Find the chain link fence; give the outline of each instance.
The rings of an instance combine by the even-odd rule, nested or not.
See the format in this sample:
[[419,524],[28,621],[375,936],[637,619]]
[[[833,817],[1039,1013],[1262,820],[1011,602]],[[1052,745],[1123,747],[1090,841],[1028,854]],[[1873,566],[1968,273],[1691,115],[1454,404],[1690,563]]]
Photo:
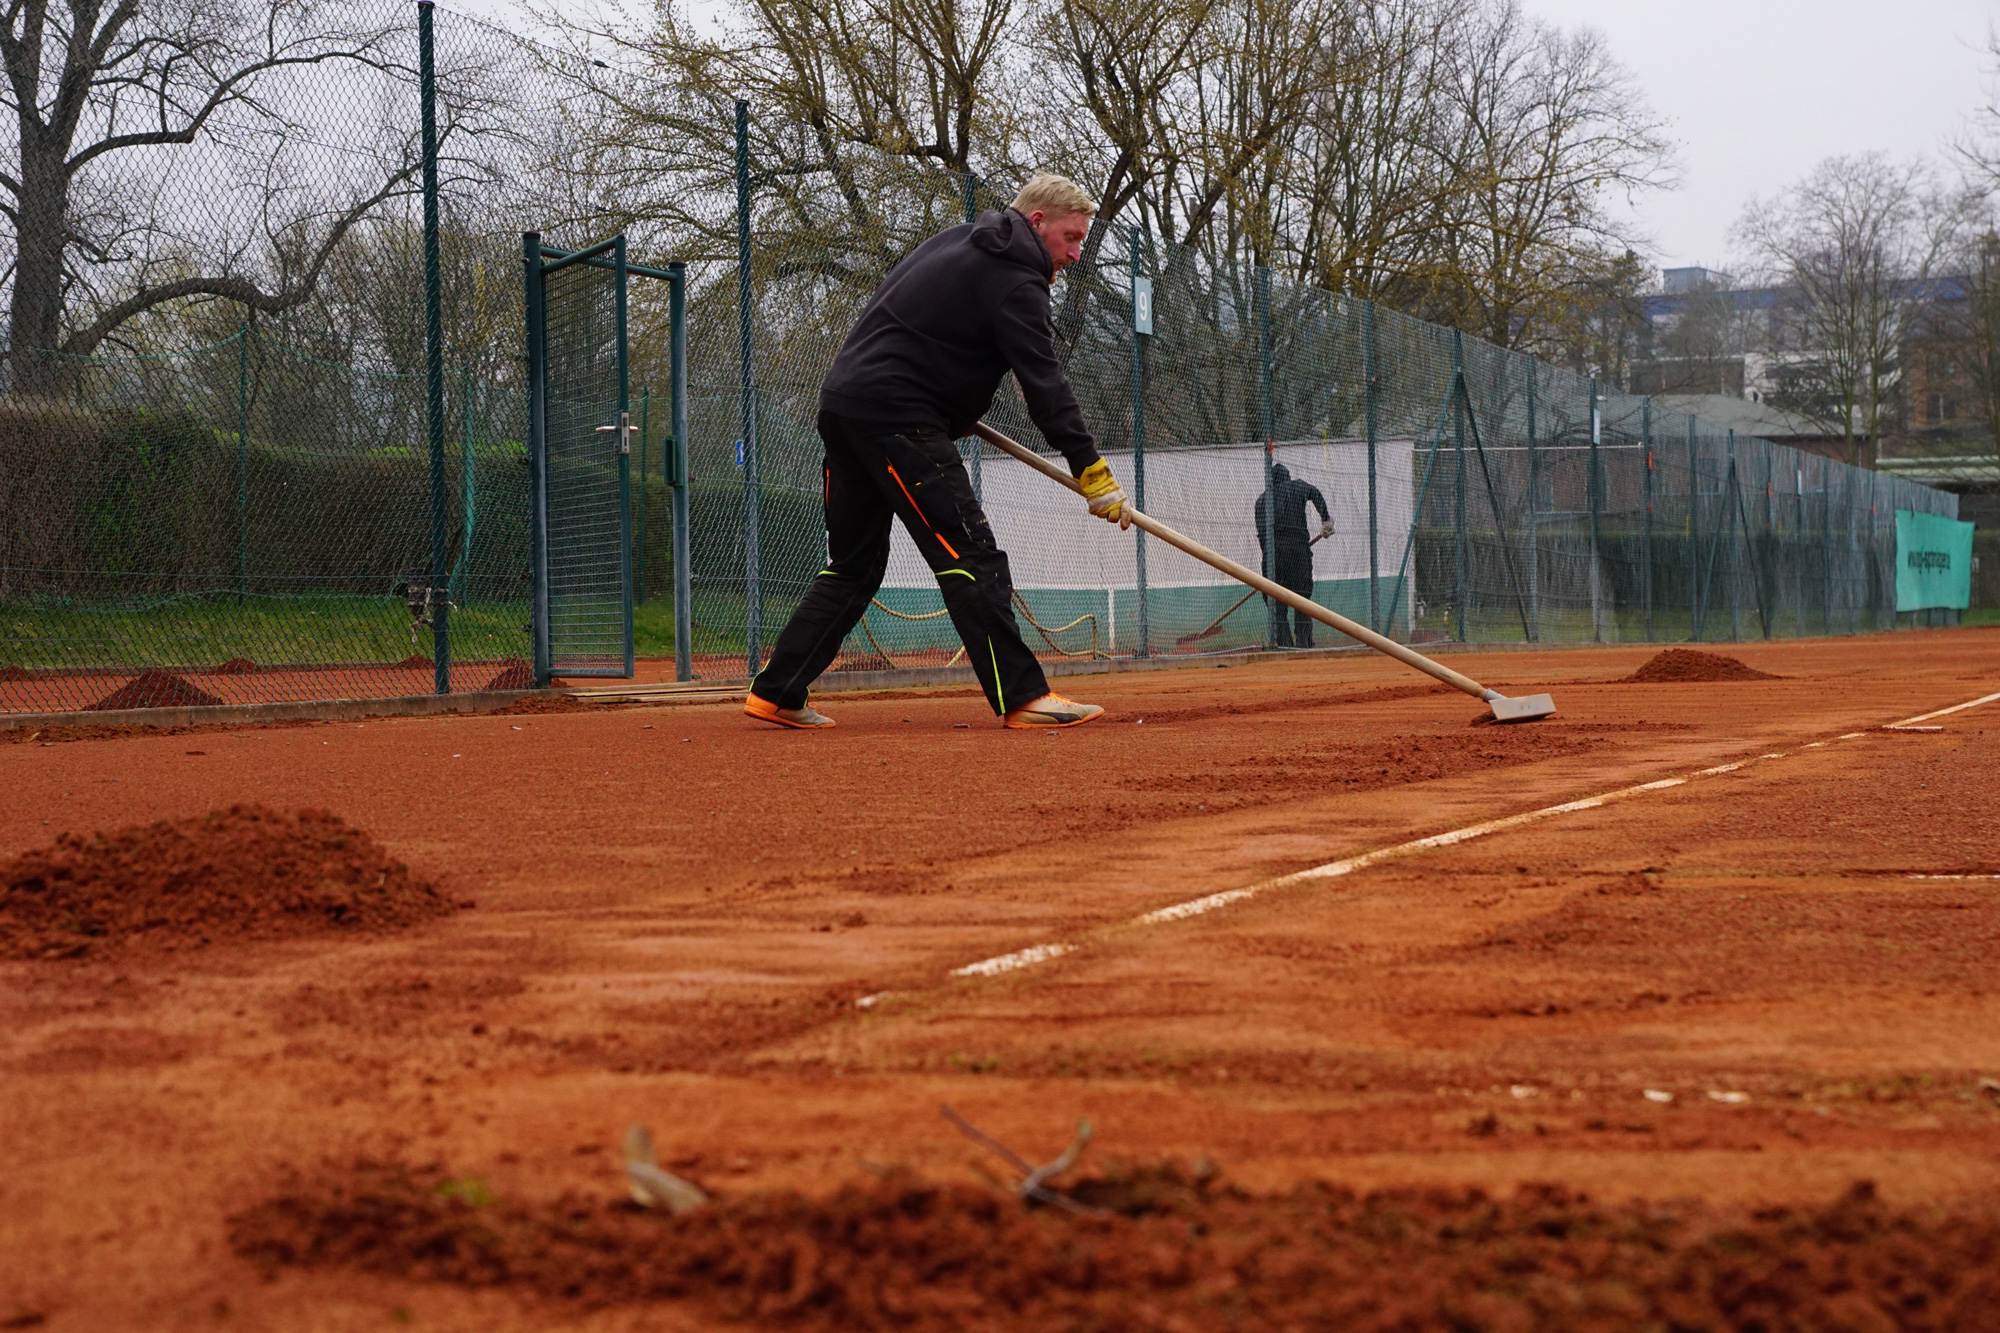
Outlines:
[[[634,262],[687,264],[686,476],[673,469],[665,284],[630,287],[633,650],[651,676],[683,646],[694,675],[739,678],[755,667],[824,558],[815,400],[834,353],[882,276],[921,239],[1010,199],[1012,188],[817,140],[806,126],[644,79],[445,11],[435,12],[439,372],[427,364],[418,18],[412,5],[351,5],[339,55],[278,70],[257,105],[230,108],[229,134],[121,156],[115,185],[146,201],[150,242],[92,267],[67,321],[82,328],[176,272],[216,264],[271,300],[198,293],[145,308],[84,356],[28,348],[15,330],[0,407],[0,712],[363,697],[529,685],[532,605],[521,233],[568,250],[623,232]],[[1955,515],[1957,497],[1724,431],[1468,336],[1112,225],[1101,226],[1053,292],[1060,349],[1101,447],[1142,508],[1253,567],[1266,560],[1253,512],[1277,462],[1320,491],[1334,530],[1311,549],[1316,599],[1410,642],[1701,642],[1883,630],[1894,625],[1895,510]],[[1274,629],[1261,599],[1174,551],[1086,517],[1079,501],[969,439],[960,448],[1015,571],[1023,630],[1051,658],[1213,652],[1271,644]],[[960,651],[929,570],[899,532],[886,583],[834,670],[946,665]],[[689,645],[674,642],[675,488],[685,486]],[[1025,443],[1042,446],[1009,381],[990,420]]]

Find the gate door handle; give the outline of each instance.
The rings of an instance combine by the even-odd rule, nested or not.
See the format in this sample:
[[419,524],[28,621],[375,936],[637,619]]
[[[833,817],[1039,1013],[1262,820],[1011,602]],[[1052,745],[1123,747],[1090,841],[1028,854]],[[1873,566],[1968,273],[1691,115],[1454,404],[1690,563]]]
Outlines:
[[631,436],[633,428],[631,424],[631,415],[629,411],[619,413],[619,422],[613,425],[604,425],[596,428],[596,433],[618,432],[619,453],[629,455],[631,451]]

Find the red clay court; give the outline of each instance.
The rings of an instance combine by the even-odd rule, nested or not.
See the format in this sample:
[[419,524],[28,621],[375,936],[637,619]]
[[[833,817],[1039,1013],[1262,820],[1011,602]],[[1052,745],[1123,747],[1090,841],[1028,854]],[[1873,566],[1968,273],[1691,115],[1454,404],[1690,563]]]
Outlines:
[[[1110,716],[1053,735],[1002,731],[970,687],[822,698],[839,727],[811,736],[753,725],[733,705],[621,706],[260,727],[0,737],[2,882],[0,1328],[83,1329],[1334,1328],[2000,1327],[2000,698],[2000,664],[2000,631],[1958,630],[1723,647],[1765,679],[1711,680],[1683,662],[1634,683],[1651,646],[1462,654],[1449,663],[1504,691],[1552,690],[1560,715],[1522,727],[1473,726],[1481,707],[1377,657],[1290,659],[1057,681]],[[222,893],[185,920],[162,908],[97,922],[98,890],[152,843],[87,838],[164,819],[192,877],[227,844],[287,886],[278,908]],[[635,1121],[714,1202],[678,1220],[626,1205],[620,1139]],[[1036,1163],[1053,1158],[1086,1116],[1096,1137],[1058,1186],[1075,1207],[1028,1209],[1005,1191],[1017,1174],[942,1118],[941,1103]]]

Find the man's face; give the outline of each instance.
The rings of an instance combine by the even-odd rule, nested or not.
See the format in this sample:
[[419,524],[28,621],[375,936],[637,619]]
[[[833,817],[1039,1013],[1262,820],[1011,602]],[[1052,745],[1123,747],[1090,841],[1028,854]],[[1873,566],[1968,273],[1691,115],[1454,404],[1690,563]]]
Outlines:
[[1090,218],[1084,214],[1048,215],[1039,209],[1025,215],[1042,240],[1052,258],[1054,273],[1059,273],[1080,258],[1081,247],[1088,233]]

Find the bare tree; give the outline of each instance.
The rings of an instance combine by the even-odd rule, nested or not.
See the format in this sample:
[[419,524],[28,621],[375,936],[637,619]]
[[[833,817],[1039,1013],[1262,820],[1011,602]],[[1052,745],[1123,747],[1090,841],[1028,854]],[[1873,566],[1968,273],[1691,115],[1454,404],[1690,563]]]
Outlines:
[[1341,51],[1329,64],[1330,77],[1315,90],[1300,145],[1294,185],[1299,204],[1287,236],[1291,269],[1301,280],[1367,297],[1399,303],[1419,303],[1433,286],[1430,275],[1441,255],[1433,236],[1458,185],[1441,150],[1443,130],[1452,118],[1446,95],[1450,52],[1473,11],[1471,0],[1384,0],[1365,6],[1334,35]]
[[[936,166],[1010,182],[1040,166],[1068,170],[1102,201],[1079,274],[1088,276],[1110,226],[1127,221],[1159,236],[1168,268],[1199,266],[1228,284],[1257,266],[1465,324],[1510,347],[1533,344],[1576,315],[1568,308],[1628,247],[1603,206],[1611,191],[1652,187],[1664,178],[1665,148],[1655,123],[1595,34],[1559,32],[1525,18],[1511,0],[734,0],[720,36],[696,28],[674,7],[586,24],[570,11],[545,15],[580,44],[617,52],[609,68],[578,61],[593,97],[613,112],[578,164],[608,197],[671,234],[680,254],[725,260],[734,255],[733,98],[751,100],[750,153],[759,259],[773,272],[863,290],[927,231],[956,220],[957,195],[923,179]],[[1067,283],[1057,323],[1067,338],[1081,326],[1087,277]]]
[[1326,82],[1335,35],[1350,18],[1359,0],[1225,0],[1210,11],[1211,34],[1203,61],[1173,98],[1168,140],[1149,188],[1148,210],[1162,238],[1186,255],[1200,250],[1214,258],[1270,265],[1276,259],[1280,219],[1289,201],[1291,160],[1314,92]]
[[1015,0],[732,0],[719,32],[703,31],[667,4],[640,20],[619,8],[587,20],[568,8],[542,15],[578,56],[602,52],[612,59],[570,61],[563,73],[582,82],[597,116],[567,173],[592,180],[613,214],[669,237],[676,253],[690,260],[734,258],[735,99],[751,103],[748,147],[760,260],[772,275],[867,291],[889,265],[927,232],[956,219],[961,189],[937,168],[962,175],[994,171],[1014,139],[1004,57],[1016,26]]
[[2000,455],[2000,236],[1988,229],[1977,237],[1966,277],[1966,297],[1961,316],[1960,343],[1964,350],[1962,365],[1978,399],[1980,414],[1995,452]]
[[1962,233],[1968,216],[1965,195],[1940,186],[1930,165],[1918,160],[1896,162],[1880,152],[1828,158],[1798,182],[1770,198],[1752,201],[1733,233],[1782,293],[1772,347],[1781,386],[1773,400],[1842,434],[1849,463],[1860,463],[1863,446],[1878,444],[1890,412],[1901,369],[1900,351],[1936,294],[1930,282]]
[[1544,342],[1558,362],[1581,374],[1592,376],[1613,387],[1625,385],[1631,362],[1637,358],[1647,329],[1642,298],[1653,272],[1635,252],[1629,250],[1598,263],[1578,265],[1574,288],[1556,310]]
[[[43,393],[61,387],[65,364],[94,351],[131,319],[164,304],[193,296],[222,297],[259,312],[279,312],[306,300],[343,236],[385,201],[410,190],[420,163],[408,126],[385,134],[366,104],[345,106],[310,129],[287,102],[300,72],[314,66],[394,68],[390,26],[353,21],[352,7],[311,0],[15,0],[0,11],[0,52],[15,132],[0,148],[0,213],[12,227],[10,350],[16,388]],[[329,119],[350,152],[338,178],[307,182],[296,174],[301,146],[327,137]],[[254,215],[254,233],[217,215],[228,208]]]
[[[1062,144],[1048,144],[1052,156],[1077,158],[1095,178],[1100,198],[1100,223],[1116,218],[1141,195],[1178,148],[1172,100],[1211,53],[1216,0],[1059,0],[1043,9],[1033,32],[1037,54],[1045,55],[1069,102],[1087,114],[1101,141],[1101,152],[1065,151]],[[1043,138],[1032,125],[1024,127],[1031,143]]]
[[[1952,146],[1967,181],[1968,208],[1980,214],[1976,225],[1969,228],[1957,267],[1965,276],[1965,302],[1957,312],[1959,337],[1968,378],[1979,400],[1980,412],[1996,454],[2000,454],[2000,234],[1996,234],[1992,209],[1996,190],[2000,190],[2000,100],[1990,96],[1974,115],[1971,130]],[[1993,74],[2000,78],[2000,31],[1989,32],[1988,49]]]
[[1526,18],[1513,0],[1504,0],[1481,15],[1460,38],[1450,90],[1456,114],[1448,145],[1458,202],[1450,223],[1439,231],[1439,244],[1450,256],[1435,315],[1504,347],[1535,348],[1537,328],[1546,328],[1576,288],[1579,274],[1601,265],[1622,246],[1603,206],[1607,191],[1653,187],[1664,180],[1668,146],[1625,74],[1593,30],[1561,31]]

